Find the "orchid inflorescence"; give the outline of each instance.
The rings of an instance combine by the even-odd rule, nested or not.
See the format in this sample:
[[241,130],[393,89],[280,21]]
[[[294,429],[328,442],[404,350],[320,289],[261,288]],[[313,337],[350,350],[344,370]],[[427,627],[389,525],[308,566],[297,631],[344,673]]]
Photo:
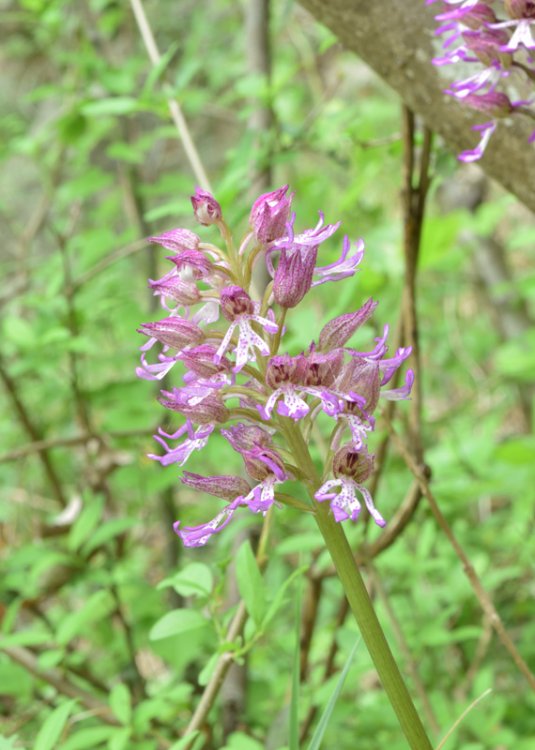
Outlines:
[[[467,163],[480,159],[492,135],[496,129],[498,120],[514,115],[523,114],[534,119],[534,113],[530,106],[534,99],[523,99],[518,92],[528,85],[531,89],[535,78],[533,26],[535,22],[535,0],[446,0],[441,0],[444,10],[435,17],[441,23],[435,34],[447,34],[443,46],[446,52],[432,61],[438,66],[463,63],[463,76],[450,85],[445,92],[470,107],[489,116],[490,120],[472,127],[482,135],[477,146],[460,154],[459,159]],[[466,78],[464,67],[466,63],[477,65],[478,70]],[[535,141],[535,130],[529,138],[530,143]],[[429,5],[437,0],[425,0]]]
[[[203,226],[216,225],[223,239],[224,248],[205,242],[189,229],[176,229],[149,239],[171,252],[172,269],[160,279],[148,283],[168,314],[160,321],[145,323],[137,330],[149,338],[143,346],[138,376],[150,380],[162,380],[179,361],[185,368],[182,385],[161,392],[160,404],[186,418],[184,424],[172,434],[160,428],[155,438],[164,450],[163,455],[150,455],[163,465],[184,465],[193,452],[201,450],[217,430],[241,456],[247,477],[230,475],[204,476],[184,470],[181,480],[185,485],[229,501],[214,519],[195,527],[184,527],[177,521],[173,527],[186,546],[201,546],[229,523],[237,509],[243,506],[264,515],[275,502],[299,506],[281,487],[289,479],[301,480],[310,488],[311,502],[306,508],[314,512],[314,501],[329,501],[335,521],[356,520],[361,512],[360,496],[378,526],[385,523],[363,483],[373,471],[373,458],[366,445],[380,396],[391,400],[408,398],[414,377],[409,369],[403,386],[385,389],[411,350],[400,347],[392,358],[386,357],[388,325],[371,350],[363,352],[346,345],[352,336],[371,316],[378,304],[370,298],[359,310],[333,318],[322,328],[317,341],[298,354],[279,353],[287,312],[297,306],[314,286],[353,277],[363,257],[364,245],[361,239],[353,245],[346,236],[340,258],[330,265],[316,266],[319,247],[337,231],[340,223],[326,225],[322,213],[317,226],[297,234],[291,206],[293,198],[286,186],[257,198],[251,210],[248,230],[240,244],[236,246],[218,203],[211,194],[198,188],[192,200],[195,217]],[[333,421],[322,480],[312,487],[293,447],[297,429],[300,441],[307,440],[321,412]],[[272,279],[257,300],[252,282],[254,265],[264,262]],[[162,347],[154,362],[150,354],[157,345]]]

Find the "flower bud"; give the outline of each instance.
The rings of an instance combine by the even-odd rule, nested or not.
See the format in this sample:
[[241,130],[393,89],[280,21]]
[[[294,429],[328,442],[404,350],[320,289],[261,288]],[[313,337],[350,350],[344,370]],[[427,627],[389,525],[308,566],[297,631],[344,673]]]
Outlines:
[[181,305],[189,306],[198,303],[201,299],[200,293],[195,283],[181,279],[179,275],[169,275],[155,281],[149,279],[149,286],[153,291],[154,295],[158,295],[171,298]]
[[220,294],[221,308],[223,314],[227,320],[231,321],[235,320],[238,316],[244,314],[251,315],[255,312],[253,303],[247,292],[239,286],[229,286],[222,289]]
[[333,460],[333,473],[335,477],[345,476],[350,478],[359,484],[365,481],[372,473],[374,466],[374,455],[368,453],[367,449],[362,449],[358,451],[349,446],[344,446],[335,453]]
[[221,434],[226,438],[234,449],[241,454],[244,451],[253,449],[256,446],[267,446],[271,444],[271,436],[266,430],[259,426],[255,425],[248,425],[239,423],[221,431]]
[[506,46],[509,40],[509,35],[504,31],[500,29],[480,29],[476,31],[467,31],[462,34],[466,46],[485,66],[489,67],[495,65],[498,61],[506,68],[510,66],[512,59],[510,54],[502,51],[502,47]]
[[190,278],[197,280],[207,277],[212,271],[212,263],[207,259],[203,253],[197,250],[185,250],[176,255],[167,257],[168,260],[175,264],[176,268],[184,278],[192,277]]
[[147,336],[152,337],[161,343],[175,349],[179,350],[188,345],[197,344],[201,343],[205,337],[204,332],[196,324],[176,316],[172,316],[159,321],[146,323],[141,325],[137,331]]
[[283,307],[290,308],[297,306],[311,287],[312,283],[318,248],[311,247],[302,249],[282,249],[273,282],[273,295],[276,302]]
[[251,450],[243,451],[242,455],[247,473],[255,480],[261,482],[267,478],[274,475],[281,481],[286,478],[286,474],[282,460],[278,453],[273,448],[259,447],[255,447]]
[[370,298],[360,309],[355,312],[342,315],[333,319],[326,324],[320,333],[319,340],[319,349],[323,351],[341,347],[346,343],[357,329],[361,326],[370,318],[378,304]]
[[224,499],[233,500],[239,496],[244,496],[249,493],[250,487],[246,480],[240,477],[231,475],[203,476],[192,472],[184,471],[183,475],[181,478],[182,483],[195,489]]
[[494,91],[483,94],[469,94],[464,97],[463,101],[470,106],[494,118],[505,117],[511,113],[514,109],[507,95]]
[[217,223],[221,219],[222,213],[220,205],[210,193],[197,187],[195,191],[195,195],[190,197],[196,220],[202,225],[207,226]]
[[185,350],[179,354],[179,358],[185,365],[189,371],[201,377],[208,378],[221,372],[229,372],[232,366],[231,362],[225,356],[221,357],[217,364],[213,361],[217,350],[212,344],[202,344]]
[[200,240],[196,234],[186,229],[178,228],[169,231],[160,235],[148,238],[149,242],[161,245],[168,250],[175,252],[180,252],[190,250],[197,250]]
[[194,423],[200,425],[212,423],[223,423],[227,421],[229,417],[229,411],[225,406],[221,397],[218,393],[210,393],[204,396],[201,401],[198,397],[193,396],[187,386],[183,388],[175,388],[171,391],[162,391],[161,396],[158,400],[164,407],[177,412],[188,418]]
[[255,236],[259,243],[266,244],[279,238],[284,234],[286,222],[288,221],[293,195],[287,196],[288,184],[276,190],[262,195],[255,201],[252,207],[249,222]]

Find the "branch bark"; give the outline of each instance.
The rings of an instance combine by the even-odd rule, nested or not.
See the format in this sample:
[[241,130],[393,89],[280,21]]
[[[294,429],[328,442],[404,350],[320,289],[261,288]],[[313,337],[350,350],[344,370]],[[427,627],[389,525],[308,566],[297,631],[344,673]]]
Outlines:
[[[301,0],[301,4],[321,22],[332,30],[346,48],[353,51],[396,91],[408,107],[422,117],[428,127],[442,137],[448,146],[456,154],[475,145],[479,137],[470,130],[470,126],[483,120],[477,114],[455,102],[442,92],[453,75],[451,69],[434,67],[430,61],[438,52],[440,42],[433,37],[435,6],[426,7],[424,0],[401,2],[397,0],[374,0],[373,4],[365,0]],[[481,168],[529,208],[535,211],[535,171],[527,168],[526,152],[531,148],[527,140],[533,128],[532,121],[521,116],[500,123],[480,164]]]

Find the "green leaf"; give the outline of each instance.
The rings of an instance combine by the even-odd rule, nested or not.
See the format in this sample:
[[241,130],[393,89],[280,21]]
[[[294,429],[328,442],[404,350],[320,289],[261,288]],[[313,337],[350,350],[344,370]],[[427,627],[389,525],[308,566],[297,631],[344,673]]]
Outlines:
[[110,708],[122,724],[129,724],[132,716],[131,701],[129,690],[124,683],[118,683],[113,688],[110,694],[109,700]]
[[266,592],[264,582],[249,542],[245,541],[240,547],[236,556],[236,575],[239,591],[248,612],[257,626],[260,626],[266,607]]
[[213,576],[209,566],[203,563],[193,562],[184,567],[180,572],[173,576],[165,579],[160,582],[156,588],[160,589],[171,587],[178,593],[184,596],[206,596],[211,593],[213,586]]
[[33,750],[56,750],[58,741],[67,722],[68,718],[77,701],[71,700],[61,705],[49,714],[45,720],[37,736]]
[[329,721],[341,691],[357,650],[360,643],[360,637],[355,643],[347,659],[343,669],[340,675],[335,688],[328,702],[326,707],[321,716],[308,748],[308,750],[320,750],[322,740]]
[[194,610],[176,609],[163,616],[152,628],[149,634],[149,640],[160,640],[169,637],[185,633],[189,631],[196,630],[207,625],[207,620],[198,612]]
[[294,614],[295,622],[294,628],[295,634],[295,639],[294,652],[292,666],[292,673],[290,707],[289,722],[289,746],[290,750],[299,750],[299,739],[300,735],[299,714],[300,665],[301,651],[300,647],[302,591],[302,587],[300,584],[296,593]]
[[123,728],[119,729],[115,729],[108,742],[108,750],[125,750],[128,746],[131,734],[131,730],[128,728]]
[[139,100],[137,98],[124,96],[117,96],[119,97],[105,98],[88,102],[80,108],[83,115],[96,117],[106,115],[120,115],[129,114],[138,111],[140,108]]
[[190,743],[199,735],[199,730],[196,730],[188,734],[172,745],[170,746],[168,750],[183,750],[190,747]]
[[141,96],[145,97],[153,91],[156,84],[167,68],[179,46],[177,42],[173,42],[168,48],[156,65],[152,67],[143,86]]
[[92,623],[110,614],[115,608],[115,603],[110,593],[105,590],[99,590],[87,599],[80,609],[63,618],[57,632],[57,639],[58,643],[65,645],[83,629]]
[[0,734],[0,750],[19,750],[22,746],[18,740],[18,736],[16,735],[12,736],[8,738]]
[[0,647],[17,646],[36,646],[51,642],[51,634],[36,628],[29,629],[31,628],[14,633],[2,635],[0,637]]
[[308,569],[308,565],[303,565],[295,570],[282,584],[277,591],[266,613],[262,622],[262,630],[265,630],[283,604],[287,589],[296,578],[304,574]]
[[84,500],[84,508],[70,530],[67,542],[68,548],[72,551],[77,550],[82,544],[92,533],[101,518],[104,506],[104,498],[101,496],[91,496]]
[[520,381],[532,382],[535,365],[535,331],[529,330],[518,336],[513,340],[500,345],[496,351],[494,360],[496,371],[500,374],[507,376]]
[[535,436],[519,436],[517,437],[510,437],[498,446],[495,451],[496,458],[513,466],[533,466],[533,459],[535,455]]
[[220,750],[264,750],[265,746],[243,732],[233,732],[228,738],[227,743]]
[[61,746],[60,750],[92,750],[100,746],[110,738],[117,729],[111,726],[97,726],[79,730],[67,739]]
[[132,518],[116,518],[108,521],[101,526],[83,546],[83,554],[88,555],[94,550],[103,545],[115,537],[136,525],[137,521]]

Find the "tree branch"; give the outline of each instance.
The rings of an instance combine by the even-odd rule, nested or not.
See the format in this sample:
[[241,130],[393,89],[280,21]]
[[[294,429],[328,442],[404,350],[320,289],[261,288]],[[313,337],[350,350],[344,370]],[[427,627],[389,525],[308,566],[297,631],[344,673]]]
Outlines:
[[[397,0],[333,0],[326,2],[319,0],[301,0],[301,4],[335,33],[345,47],[353,51],[396,91],[408,107],[423,118],[429,128],[442,136],[449,148],[456,154],[475,145],[478,136],[469,129],[474,124],[482,121],[480,117],[442,93],[450,79],[450,71],[432,65],[431,61],[440,49],[440,43],[434,36],[436,5],[426,7],[424,0],[401,2]],[[527,141],[534,125],[527,117],[518,116],[500,124],[480,164],[481,168],[532,210],[535,210],[535,170],[526,168],[526,152],[530,147]]]

